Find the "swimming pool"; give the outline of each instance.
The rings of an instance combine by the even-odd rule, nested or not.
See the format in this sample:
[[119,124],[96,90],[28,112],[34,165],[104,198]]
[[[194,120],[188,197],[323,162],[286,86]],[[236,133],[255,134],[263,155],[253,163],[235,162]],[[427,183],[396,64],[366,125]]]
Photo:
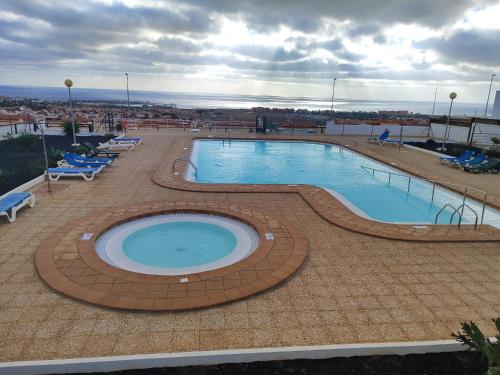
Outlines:
[[[191,167],[187,170],[186,179],[200,183],[255,184],[308,184],[323,188],[339,199],[357,214],[373,220],[394,223],[433,224],[437,213],[447,203],[457,207],[462,204],[462,196],[437,186],[432,197],[433,184],[413,178],[408,192],[408,174],[347,149],[342,149],[335,145],[301,141],[209,140],[198,140],[194,142],[191,158],[197,168],[196,175]],[[487,206],[484,213],[484,223],[493,225],[500,228],[500,211]],[[483,206],[475,200],[467,199],[466,203],[478,213],[480,223]],[[446,208],[439,218],[438,223],[448,224],[453,211]],[[474,223],[474,214],[466,209],[462,223]],[[392,175],[389,183],[387,173],[379,172],[373,174],[371,167],[381,171],[397,173]],[[458,222],[458,215],[454,215],[454,222]]]
[[257,247],[259,243],[258,233],[248,225],[230,218],[215,215],[188,213],[177,213],[142,218],[116,226],[99,237],[96,242],[96,251],[100,258],[112,266],[135,272],[158,275],[182,275],[211,270],[224,267],[237,262],[249,256]]

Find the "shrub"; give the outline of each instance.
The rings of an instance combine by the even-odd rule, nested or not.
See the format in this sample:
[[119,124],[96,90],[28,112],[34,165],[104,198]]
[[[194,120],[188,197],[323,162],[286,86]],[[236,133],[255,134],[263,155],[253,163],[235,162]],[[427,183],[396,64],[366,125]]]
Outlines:
[[2,136],[3,139],[7,141],[10,141],[14,139],[14,137],[12,133],[11,132],[7,132],[6,134]]
[[103,137],[107,140],[109,140],[115,138],[115,134],[111,133],[105,133]]
[[73,147],[73,153],[80,154],[78,155],[85,154],[88,152],[89,148],[85,146],[81,145],[79,146],[77,146]]
[[24,149],[28,149],[38,138],[37,136],[26,132],[22,132],[19,137],[16,138],[16,142]]
[[0,186],[5,184],[6,183],[8,178],[10,174],[7,170],[0,169]]
[[51,146],[49,150],[47,150],[47,156],[49,167],[57,167],[57,161],[61,160],[62,158],[62,151]]
[[[65,121],[62,125],[62,129],[64,134],[68,137],[73,137],[73,129],[72,122],[70,121]],[[74,125],[76,134],[80,132],[80,124],[77,122],[75,122]]]
[[492,137],[491,140],[494,144],[499,145],[500,143],[500,138],[496,137]]
[[44,165],[39,162],[35,161],[29,163],[25,166],[25,170],[30,174],[34,175],[38,175],[43,174],[43,173],[45,169]]
[[489,368],[486,375],[500,375],[500,317],[492,320],[496,327],[498,333],[495,337],[497,342],[493,342],[485,336],[476,324],[472,322],[468,323],[465,322],[461,324],[462,328],[462,332],[459,331],[451,335],[458,341],[472,349],[480,351],[487,359]]

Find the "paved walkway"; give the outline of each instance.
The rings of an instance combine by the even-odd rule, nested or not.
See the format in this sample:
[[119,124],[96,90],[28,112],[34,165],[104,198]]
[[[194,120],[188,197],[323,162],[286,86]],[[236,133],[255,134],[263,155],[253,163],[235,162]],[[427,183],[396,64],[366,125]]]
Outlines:
[[[45,186],[36,187],[37,206],[21,211],[15,224],[0,223],[0,360],[5,361],[217,349],[434,339],[447,339],[463,320],[475,320],[490,335],[495,334],[490,319],[500,314],[500,250],[497,243],[428,243],[387,240],[348,231],[325,221],[297,194],[263,193],[204,193],[172,190],[153,184],[151,176],[157,165],[182,134],[162,133],[146,137],[144,144],[121,156],[114,165],[91,182],[62,180],[50,196],[45,191]],[[80,302],[54,292],[40,280],[34,266],[34,252],[49,234],[68,222],[101,209],[158,200],[169,202],[209,202],[247,206],[288,221],[302,229],[309,242],[309,257],[297,274],[275,288],[243,300],[216,307],[182,312],[148,313],[109,309]],[[411,158],[394,150],[374,148],[374,152],[391,153],[400,162],[421,163],[427,169],[427,155],[415,152]],[[500,198],[492,182],[490,193]],[[451,170],[445,173],[459,174],[464,172]],[[460,177],[475,180],[478,176]]]

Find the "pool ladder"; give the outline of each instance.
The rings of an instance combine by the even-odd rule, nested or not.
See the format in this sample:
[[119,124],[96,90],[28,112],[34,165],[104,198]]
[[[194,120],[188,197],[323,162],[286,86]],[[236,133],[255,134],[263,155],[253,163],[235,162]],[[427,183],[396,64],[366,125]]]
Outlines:
[[465,208],[467,208],[474,213],[475,217],[474,229],[476,230],[477,228],[478,220],[478,216],[477,212],[468,205],[465,203],[463,203],[457,208],[448,203],[443,206],[436,215],[434,224],[437,224],[438,219],[440,215],[445,209],[446,207],[450,207],[453,211],[453,213],[450,217],[450,221],[449,224],[452,224],[453,219],[456,213],[457,214],[459,215],[458,228],[460,229],[461,224],[464,211]]
[[175,170],[175,165],[179,162],[187,162],[193,169],[194,170],[195,178],[197,177],[197,168],[190,158],[179,158],[177,159],[175,159],[172,164],[172,172],[176,171]]
[[483,224],[486,205],[487,193],[484,191],[464,185],[454,184],[437,180],[434,180],[396,173],[361,165],[360,167],[365,170],[371,171],[373,177],[376,172],[383,173],[388,175],[388,183],[390,186],[391,182],[392,176],[400,176],[408,179],[407,192],[410,192],[412,181],[415,180],[424,181],[432,184],[432,190],[431,203],[434,201],[436,184],[446,188],[446,185],[453,186],[463,189],[462,204],[456,209],[449,203],[444,205],[437,214],[435,220],[437,223],[437,218],[444,209],[445,207],[449,206],[453,208],[454,212],[451,219],[452,220],[455,213],[458,213],[457,210],[461,210],[458,228],[460,226],[464,208],[467,208],[474,212],[476,219],[475,229],[477,226],[478,216],[475,210],[465,203],[468,191],[475,191],[483,195],[481,200],[482,206],[481,218],[480,223]]

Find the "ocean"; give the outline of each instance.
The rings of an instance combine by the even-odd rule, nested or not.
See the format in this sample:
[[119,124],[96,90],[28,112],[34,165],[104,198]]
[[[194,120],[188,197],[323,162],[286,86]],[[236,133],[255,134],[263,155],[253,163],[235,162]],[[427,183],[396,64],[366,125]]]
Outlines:
[[[179,108],[243,108],[247,109],[253,107],[289,108],[315,110],[328,110],[331,106],[331,98],[307,97],[296,97],[244,95],[182,93],[177,92],[141,91],[134,90],[130,92],[130,102],[145,102],[157,104],[174,104]],[[432,114],[432,100],[428,102],[407,101],[361,100],[336,98],[334,108],[338,111],[358,111],[375,112],[383,110],[399,111],[404,110],[415,113]],[[29,98],[51,100],[68,100],[67,88],[15,86],[0,85],[0,96],[6,96],[16,98]],[[127,101],[126,90],[73,88],[72,93],[73,100],[86,100]],[[484,104],[455,102],[453,106],[452,115],[474,115],[476,111],[480,115],[484,110]],[[435,114],[440,115],[448,113],[449,103],[443,102],[436,102]]]

